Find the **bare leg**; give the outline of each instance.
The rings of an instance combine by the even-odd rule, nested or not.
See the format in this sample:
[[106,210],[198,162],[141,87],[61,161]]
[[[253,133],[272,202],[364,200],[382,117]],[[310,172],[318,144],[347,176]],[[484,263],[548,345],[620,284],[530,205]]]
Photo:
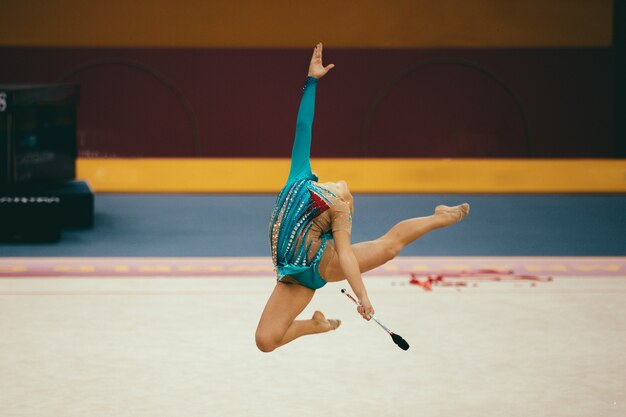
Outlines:
[[277,282],[276,286],[267,303],[260,319],[255,336],[257,347],[264,352],[269,352],[301,336],[326,332],[339,327],[339,320],[327,320],[321,312],[317,311],[310,320],[294,320],[309,303],[314,295],[314,290],[295,284],[288,284]]
[[321,311],[315,311],[311,319],[307,320],[296,320],[292,322],[280,343],[279,346],[286,344],[301,336],[310,334],[323,333],[331,330],[335,330],[340,325],[341,321],[336,319],[326,319],[324,315]]
[[[469,205],[464,204],[456,207],[437,206],[434,214],[430,216],[414,218],[402,221],[393,226],[386,234],[375,240],[353,244],[352,248],[359,264],[361,273],[368,271],[384,264],[397,256],[404,247],[431,231],[451,225],[463,219],[469,212]],[[324,279],[328,282],[342,281],[345,277],[336,255],[329,263],[323,274]]]

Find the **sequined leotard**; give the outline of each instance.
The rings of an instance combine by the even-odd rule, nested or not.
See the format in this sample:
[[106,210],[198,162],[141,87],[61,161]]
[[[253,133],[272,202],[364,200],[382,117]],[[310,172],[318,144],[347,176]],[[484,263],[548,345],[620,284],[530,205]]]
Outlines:
[[297,117],[296,132],[292,153],[291,168],[286,184],[278,195],[270,221],[269,229],[272,257],[279,282],[288,277],[309,288],[316,289],[326,284],[319,271],[319,266],[325,251],[332,239],[332,232],[342,230],[350,232],[351,224],[350,210],[347,204],[330,190],[316,182],[318,178],[312,172],[310,162],[310,151],[317,79],[309,76],[306,81]]

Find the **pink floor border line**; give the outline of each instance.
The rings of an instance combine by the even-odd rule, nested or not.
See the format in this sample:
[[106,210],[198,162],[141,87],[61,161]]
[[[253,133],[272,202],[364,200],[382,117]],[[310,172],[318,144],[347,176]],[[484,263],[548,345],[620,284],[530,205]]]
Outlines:
[[[70,258],[0,257],[0,278],[73,277],[212,277],[234,276],[241,277],[274,276],[273,268],[269,257],[193,258],[125,258]],[[499,272],[511,271],[515,274],[524,275],[528,274],[559,277],[580,276],[626,277],[626,257],[399,257],[367,274],[396,277],[413,273],[422,274],[457,273],[481,270],[491,270]]]

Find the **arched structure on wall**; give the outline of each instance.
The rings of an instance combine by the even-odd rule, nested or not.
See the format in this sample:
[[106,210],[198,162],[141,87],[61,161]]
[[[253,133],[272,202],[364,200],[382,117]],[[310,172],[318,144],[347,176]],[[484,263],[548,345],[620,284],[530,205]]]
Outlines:
[[382,103],[385,99],[398,85],[401,82],[410,76],[427,68],[438,66],[457,66],[469,69],[479,73],[495,83],[508,95],[514,104],[522,123],[526,157],[532,157],[533,155],[528,123],[522,104],[517,96],[505,81],[492,72],[478,64],[467,60],[456,58],[437,58],[421,62],[392,78],[378,94],[370,106],[364,121],[362,129],[362,138],[361,157],[367,157],[369,152],[370,131],[373,118],[378,111]]
[[183,110],[187,118],[192,131],[192,139],[194,156],[200,156],[200,136],[198,122],[192,107],[189,101],[175,83],[153,67],[143,63],[126,59],[107,58],[103,59],[99,59],[87,62],[78,66],[59,77],[57,82],[66,82],[73,77],[80,73],[97,67],[110,66],[126,66],[140,71],[151,76],[168,89],[176,98]]

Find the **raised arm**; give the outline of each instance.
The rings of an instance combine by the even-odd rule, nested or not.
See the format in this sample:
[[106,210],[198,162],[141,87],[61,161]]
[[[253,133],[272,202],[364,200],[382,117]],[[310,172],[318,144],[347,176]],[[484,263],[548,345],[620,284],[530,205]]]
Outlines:
[[315,96],[318,79],[324,76],[327,72],[335,66],[332,64],[324,67],[322,63],[322,52],[323,46],[320,42],[314,49],[309,68],[308,75],[305,85],[299,108],[296,125],[296,132],[292,151],[291,166],[288,181],[289,183],[300,177],[307,177],[312,175],[310,163],[310,153],[315,103]]

